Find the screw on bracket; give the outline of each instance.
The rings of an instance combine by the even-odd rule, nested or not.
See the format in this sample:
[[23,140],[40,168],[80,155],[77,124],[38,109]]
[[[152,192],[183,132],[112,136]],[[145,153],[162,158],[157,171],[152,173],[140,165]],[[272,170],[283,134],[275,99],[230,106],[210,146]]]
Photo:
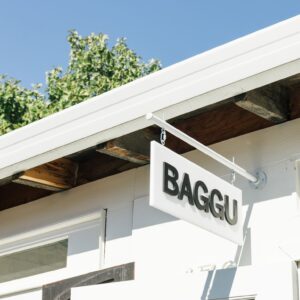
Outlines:
[[249,181],[250,185],[253,189],[260,190],[264,188],[267,182],[267,176],[265,172],[261,170],[257,170],[255,173],[257,180],[258,181],[254,182]]

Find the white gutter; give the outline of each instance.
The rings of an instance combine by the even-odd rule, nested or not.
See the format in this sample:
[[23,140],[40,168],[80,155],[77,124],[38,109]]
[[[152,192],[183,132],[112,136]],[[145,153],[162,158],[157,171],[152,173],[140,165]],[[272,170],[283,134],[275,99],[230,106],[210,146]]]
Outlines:
[[293,18],[201,54],[96,97],[65,110],[0,137],[0,180],[13,174],[90,147],[108,140],[140,129],[149,126],[149,121],[145,120],[144,115],[148,112],[164,113],[165,119],[169,119],[200,108],[219,102],[225,99],[284,78],[300,73],[300,15]]

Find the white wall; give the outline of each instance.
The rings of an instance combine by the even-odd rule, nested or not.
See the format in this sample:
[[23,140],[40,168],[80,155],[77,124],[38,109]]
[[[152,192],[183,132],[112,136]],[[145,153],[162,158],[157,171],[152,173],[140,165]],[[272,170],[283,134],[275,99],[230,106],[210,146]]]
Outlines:
[[[53,195],[44,199],[11,209],[0,212],[0,250],[5,252],[6,243],[10,245],[12,240],[17,239],[18,236],[24,237],[29,232],[41,231],[46,228],[55,226],[63,221],[65,223],[71,220],[87,215],[92,215],[103,208],[107,209],[107,224],[105,258],[101,262],[101,266],[114,265],[124,262],[132,261],[130,254],[130,238],[132,227],[133,176],[128,172],[129,176],[116,176],[113,181],[109,178],[95,183],[58,194]],[[72,249],[72,253],[68,257],[68,262],[67,269],[71,267],[72,271],[69,276],[75,276],[79,274],[90,272],[100,268],[99,262],[102,255],[99,242],[99,236],[102,232],[97,229],[91,231],[89,228],[89,232],[85,233],[81,236],[76,237],[77,233],[73,233],[69,238],[73,240],[77,238],[77,241]],[[61,276],[57,276],[52,273],[46,276],[42,275],[36,275],[31,278],[26,278],[0,284],[0,297],[5,297],[14,295],[14,292],[19,293],[35,287],[62,279]],[[40,294],[32,294],[32,299],[40,299]],[[98,244],[94,237],[94,233],[98,232]],[[13,299],[23,299],[21,293]],[[121,256],[119,249],[123,250]],[[73,267],[77,264],[77,269]]]
[[158,299],[165,299],[180,300],[184,299],[195,300],[225,300],[229,299],[242,300],[294,300],[298,299],[298,293],[293,284],[296,280],[296,275],[295,264],[288,263],[284,263],[252,267],[241,267],[237,269],[233,268],[208,272],[196,272],[192,274],[187,274],[175,275],[170,272],[168,277],[164,277],[159,274],[150,281],[139,278],[133,281],[75,288],[71,289],[71,300],[78,300],[86,299],[93,300],[99,299],[100,294],[102,299],[109,300],[113,300],[121,298],[136,300],[143,299],[147,300]]
[[[194,226],[179,220],[148,206],[149,170],[148,166],[138,168],[110,177],[18,207],[0,212],[0,240],[24,232],[92,212],[101,208],[107,209],[107,223],[104,268],[132,261],[136,261],[136,277],[145,279],[161,274],[189,274],[193,272],[204,272],[215,267],[219,269],[237,264],[241,266],[286,262],[300,258],[300,243],[295,242],[300,233],[300,222],[298,197],[296,193],[296,179],[295,160],[300,157],[300,139],[298,139],[300,124],[299,119],[239,137],[214,145],[214,149],[229,158],[235,157],[236,162],[251,172],[260,167],[268,174],[268,185],[262,190],[253,190],[246,180],[238,176],[235,185],[243,190],[246,240],[243,248]],[[230,172],[215,162],[196,151],[192,151],[185,156],[226,180],[230,180]]]
[[[193,269],[205,268],[206,265],[214,265],[218,268],[234,263],[242,265],[290,261],[291,257],[285,252],[286,244],[294,240],[300,234],[298,200],[296,193],[296,180],[295,159],[300,158],[300,140],[296,138],[299,132],[300,121],[296,120],[236,138],[214,145],[214,149],[229,158],[234,156],[237,163],[251,171],[261,167],[267,174],[268,182],[264,190],[254,190],[246,180],[237,176],[236,186],[240,187],[243,191],[246,239],[244,247],[239,247],[225,240],[219,238],[199,228],[176,219],[149,207],[147,193],[139,193],[140,198],[136,199],[134,203],[133,228],[133,236],[135,255],[135,259],[141,270],[141,276],[145,276],[144,269],[155,271],[159,267],[165,266],[166,270],[179,271],[183,272]],[[190,159],[225,179],[230,179],[230,173],[214,161],[194,151],[185,155]]]

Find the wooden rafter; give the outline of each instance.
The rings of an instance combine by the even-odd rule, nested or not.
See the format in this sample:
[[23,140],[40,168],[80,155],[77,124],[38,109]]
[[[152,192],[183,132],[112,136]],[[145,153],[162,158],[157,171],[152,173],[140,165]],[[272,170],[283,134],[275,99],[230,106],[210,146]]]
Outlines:
[[[228,103],[218,107],[211,111],[208,111],[184,120],[180,120],[173,123],[174,126],[204,144],[209,145],[216,143],[235,137],[257,130],[259,130],[273,125],[273,123],[256,115],[246,110],[239,107],[233,103]],[[178,153],[184,153],[193,150],[191,146],[183,142],[170,134],[168,133],[166,143],[167,147]]]
[[300,116],[300,85],[293,87],[290,92],[290,103],[291,119],[299,118]]
[[[91,149],[87,152],[72,156],[72,161],[77,161],[77,163],[72,163],[70,159],[57,160],[61,163],[54,162],[38,167],[33,169],[36,174],[35,176],[31,170],[12,180],[23,184],[10,183],[0,186],[0,197],[2,201],[0,206],[0,210],[26,203],[49,195],[54,191],[59,191],[73,187],[76,178],[75,186],[80,185],[131,169],[140,165],[130,162],[129,160],[95,151],[95,149]],[[215,143],[250,132],[271,126],[275,124],[237,106],[235,103],[227,103],[208,111],[200,112],[196,115],[176,120],[173,120],[172,124],[189,135],[207,145]],[[167,134],[166,146],[179,153],[183,153],[192,150],[191,147],[170,134]],[[149,144],[151,133],[148,138],[148,133],[152,132],[154,136],[158,137],[160,130],[156,127],[146,129],[142,135],[146,135],[144,146]],[[141,137],[141,133],[134,133],[131,137],[125,136],[118,141],[126,140],[128,149],[133,150],[129,141],[131,139],[135,140],[136,145],[137,139]],[[71,167],[67,171],[62,162],[70,163]],[[53,173],[52,169],[57,170],[58,176],[52,179]],[[297,94],[295,90],[295,106],[298,102]],[[25,174],[31,175],[30,179],[23,177]],[[64,179],[59,179],[61,174],[65,174]],[[77,167],[78,163],[78,174],[76,179]],[[138,144],[142,144],[140,138]],[[40,174],[48,174],[43,176]]]
[[141,165],[149,163],[150,157],[150,140],[157,138],[152,134],[144,130],[140,130],[142,131],[135,132],[119,138],[115,139],[105,143],[98,146],[96,150],[101,153],[109,155],[118,158],[137,164]]
[[59,191],[69,189],[75,186],[76,182],[77,172],[78,168],[77,163],[65,158],[62,158],[57,160],[41,165],[29,170],[27,170],[17,175],[12,181],[16,183],[33,187],[53,191]]
[[288,96],[286,89],[279,85],[271,85],[256,90],[250,91],[244,94],[235,97],[236,105],[257,115],[265,119],[274,123],[280,123],[288,120],[289,105]]

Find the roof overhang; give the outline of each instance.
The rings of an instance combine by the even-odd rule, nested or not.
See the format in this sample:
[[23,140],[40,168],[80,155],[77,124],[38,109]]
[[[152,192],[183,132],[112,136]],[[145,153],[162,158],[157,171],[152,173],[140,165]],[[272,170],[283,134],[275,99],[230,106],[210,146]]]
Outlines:
[[294,75],[300,73],[300,15],[216,48],[191,58],[101,95],[91,99],[0,137],[0,180],[17,173],[88,148],[120,136],[133,132],[151,125],[144,117],[147,112],[155,112],[167,120],[199,109],[219,103],[229,98]]

